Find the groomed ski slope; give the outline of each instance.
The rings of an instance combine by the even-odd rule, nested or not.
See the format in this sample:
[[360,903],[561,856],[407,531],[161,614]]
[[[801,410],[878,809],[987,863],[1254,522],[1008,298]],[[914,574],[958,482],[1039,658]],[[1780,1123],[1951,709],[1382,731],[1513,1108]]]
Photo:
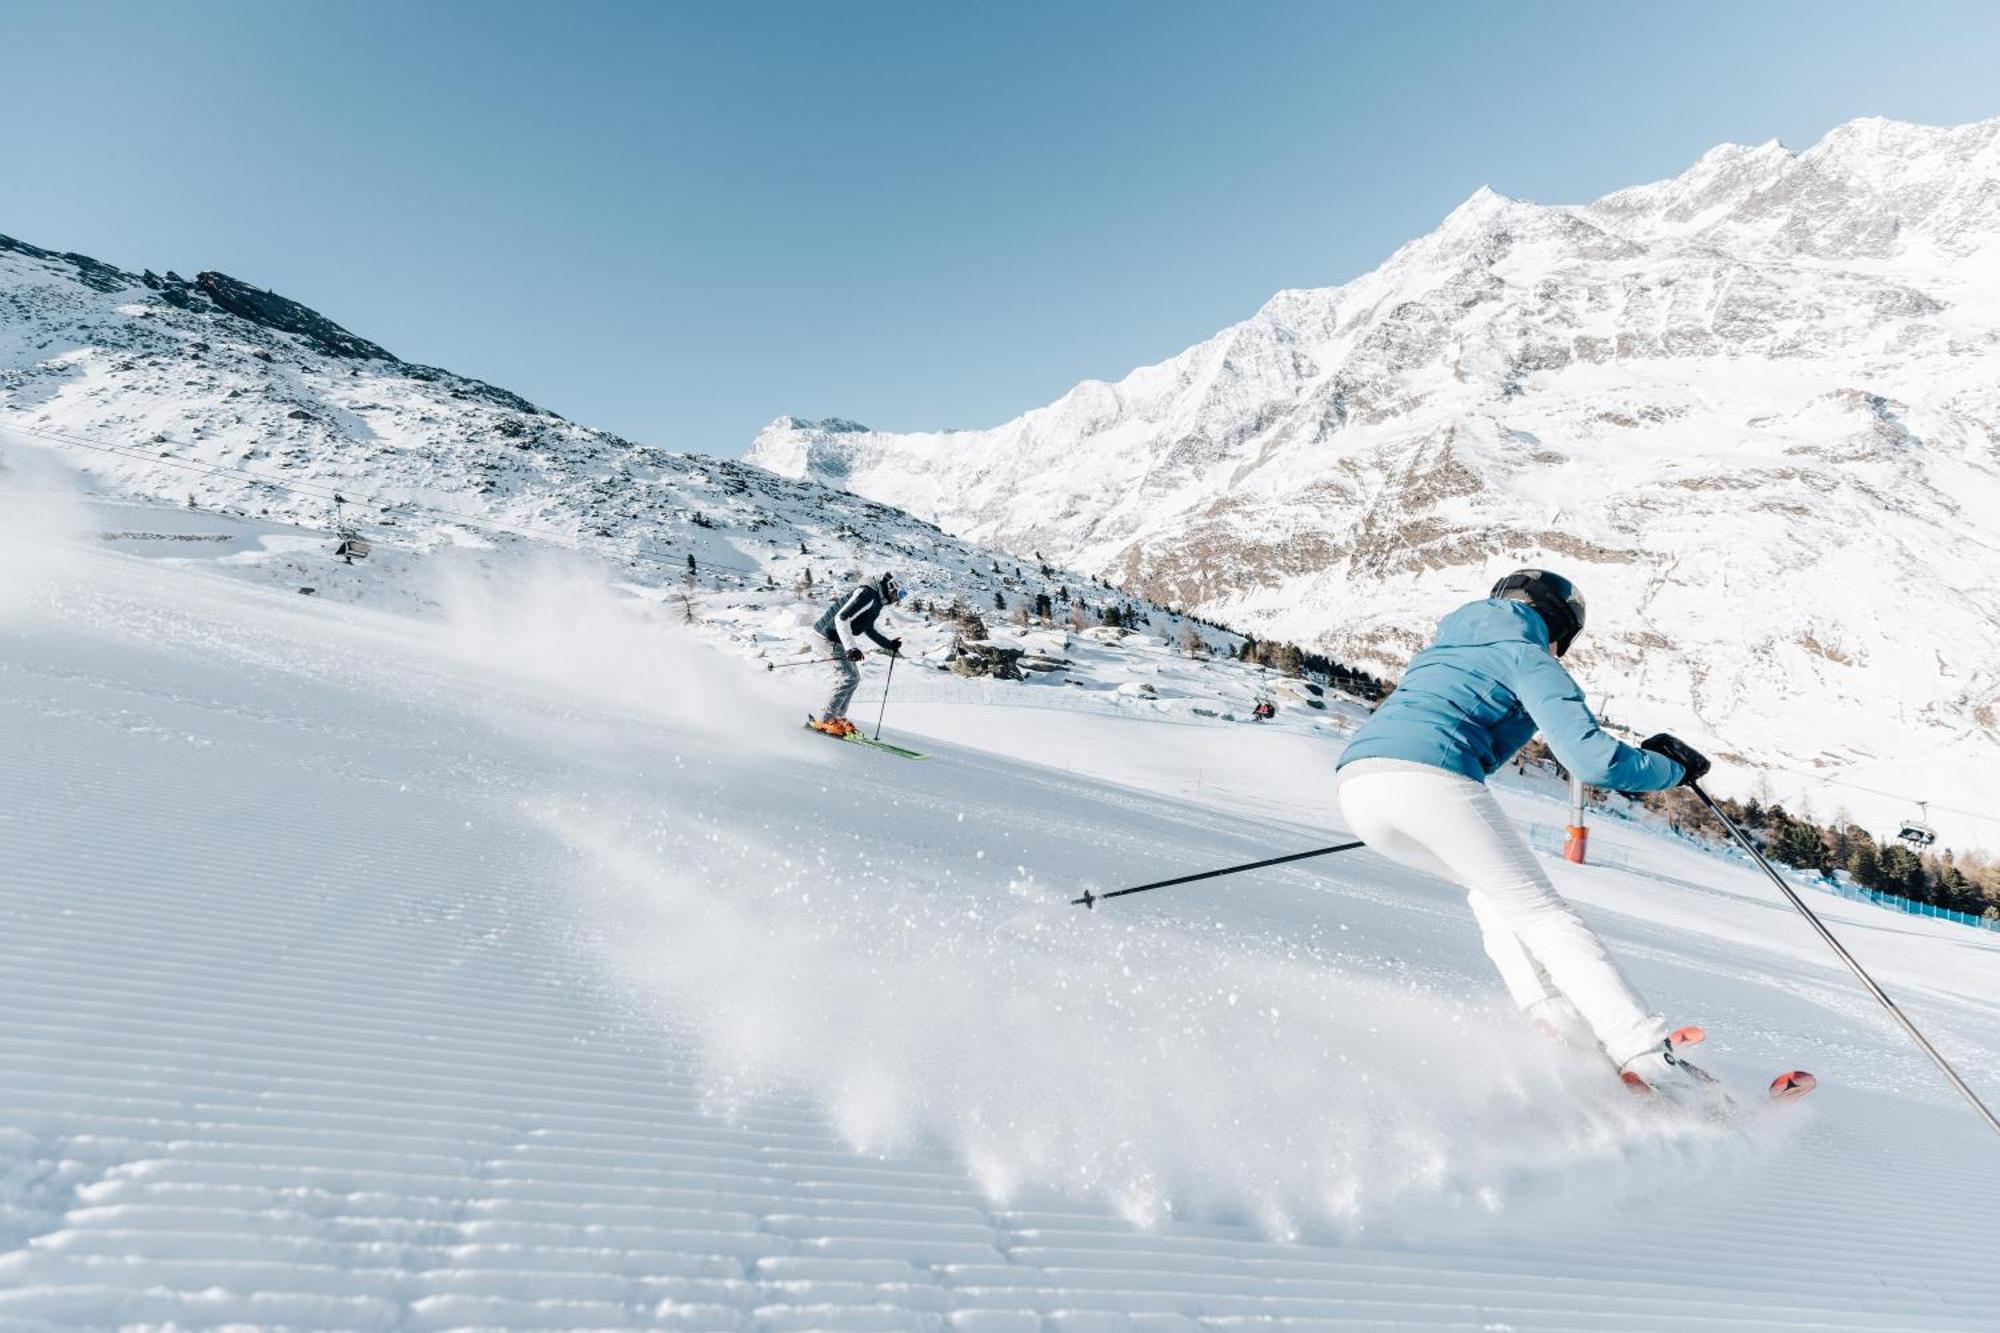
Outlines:
[[[1711,1031],[1710,1064],[1748,1088],[1797,1063],[1823,1080],[1806,1104],[1723,1127],[1663,1111],[1532,1035],[1504,1007],[1454,891],[1364,853],[1112,903],[1085,915],[1071,895],[1334,840],[1330,742],[1273,730],[936,703],[891,710],[891,732],[933,753],[921,764],[809,736],[797,722],[817,683],[763,675],[578,574],[524,568],[450,592],[442,625],[315,601],[196,566],[40,543],[7,545],[0,656],[0,1327],[954,1329],[1991,1329],[2000,1149],[1796,921],[1741,865],[1632,830],[1598,832],[1629,870],[1554,868],[1660,1006]],[[2000,939],[1820,896],[1815,903],[1976,1084],[2000,1092]],[[1553,802],[1526,790],[1507,797],[1523,820],[1558,821]]]

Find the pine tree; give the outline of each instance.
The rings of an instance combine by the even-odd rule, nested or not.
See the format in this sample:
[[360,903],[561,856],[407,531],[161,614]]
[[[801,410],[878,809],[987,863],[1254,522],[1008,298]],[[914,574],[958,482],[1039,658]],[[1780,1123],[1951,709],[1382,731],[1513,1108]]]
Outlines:
[[1940,895],[1943,902],[1957,910],[1974,912],[1978,911],[1977,895],[1970,881],[1948,856],[1942,862],[1937,878]]
[[1884,888],[1882,860],[1873,840],[1865,835],[1854,842],[1848,863],[1848,870],[1855,882],[1866,889],[1877,890]]
[[1899,845],[1892,845],[1882,853],[1882,876],[1891,890],[1918,897],[1927,887],[1921,862],[1911,850]]
[[1786,821],[1781,827],[1773,845],[1773,855],[1782,862],[1804,869],[1819,870],[1827,864],[1827,850],[1818,830],[1809,824],[1796,821]]

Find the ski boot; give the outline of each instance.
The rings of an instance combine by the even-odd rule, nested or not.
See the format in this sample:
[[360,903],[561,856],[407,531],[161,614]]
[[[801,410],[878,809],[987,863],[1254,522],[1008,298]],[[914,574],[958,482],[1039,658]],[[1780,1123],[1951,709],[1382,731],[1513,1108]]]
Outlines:
[[1679,1054],[1681,1048],[1695,1044],[1704,1039],[1705,1033],[1699,1028],[1690,1027],[1677,1030],[1657,1047],[1629,1059],[1619,1067],[1620,1079],[1635,1092],[1658,1094],[1677,1101],[1703,1100],[1715,1096],[1721,1086],[1715,1078]]
[[839,718],[809,720],[807,725],[812,729],[836,738],[843,738],[859,729],[844,717]]

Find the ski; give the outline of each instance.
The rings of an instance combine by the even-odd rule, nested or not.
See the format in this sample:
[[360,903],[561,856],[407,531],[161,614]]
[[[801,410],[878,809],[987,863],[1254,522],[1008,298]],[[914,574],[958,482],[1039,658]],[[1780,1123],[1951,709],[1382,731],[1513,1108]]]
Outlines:
[[[841,736],[831,738],[885,752],[913,760],[923,760],[929,757],[924,753],[871,738],[856,730]],[[830,735],[813,725],[813,720],[809,717],[805,725],[807,729],[821,735]]]
[[[1781,1073],[1771,1080],[1767,1089],[1767,1099],[1773,1103],[1796,1101],[1817,1088],[1817,1078],[1808,1071],[1795,1069]],[[1736,1099],[1718,1078],[1697,1066],[1683,1061],[1681,1066],[1700,1083],[1714,1090],[1724,1109],[1734,1106]],[[1701,1027],[1689,1025],[1676,1030],[1667,1038],[1674,1053],[1705,1041],[1706,1033]],[[1642,1084],[1633,1085],[1628,1078],[1628,1085],[1649,1093],[1655,1091]]]
[[1768,1090],[1769,1099],[1773,1102],[1787,1102],[1797,1100],[1813,1090],[1818,1085],[1815,1076],[1805,1070],[1793,1070],[1781,1074],[1772,1080]]
[[928,758],[926,754],[903,747],[873,739],[856,732],[840,738],[846,742],[886,752],[910,759],[921,760]]
[[[1781,1073],[1771,1080],[1767,1091],[1768,1099],[1774,1103],[1797,1100],[1814,1090],[1817,1085],[1816,1077],[1807,1071],[1795,1069]],[[1676,1030],[1668,1037],[1675,1050],[1705,1041],[1705,1029],[1690,1025]]]

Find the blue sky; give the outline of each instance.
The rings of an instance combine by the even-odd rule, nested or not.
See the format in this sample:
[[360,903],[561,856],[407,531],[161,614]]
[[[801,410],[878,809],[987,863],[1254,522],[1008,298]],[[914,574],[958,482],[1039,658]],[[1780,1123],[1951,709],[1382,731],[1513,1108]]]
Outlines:
[[1275,289],[1344,282],[1434,224],[1478,185],[1545,202],[1575,201],[1676,172],[1715,142],[1778,139],[1802,149],[1839,121],[1873,113],[1944,124],[2000,115],[2000,5],[1136,4],[196,3],[6,3],[0,232],[133,268],[220,269],[305,302],[399,354],[497,382],[578,420],[671,447],[734,454],[775,414],[844,415],[887,430],[994,424],[1092,378],[1161,359],[1250,313]]

